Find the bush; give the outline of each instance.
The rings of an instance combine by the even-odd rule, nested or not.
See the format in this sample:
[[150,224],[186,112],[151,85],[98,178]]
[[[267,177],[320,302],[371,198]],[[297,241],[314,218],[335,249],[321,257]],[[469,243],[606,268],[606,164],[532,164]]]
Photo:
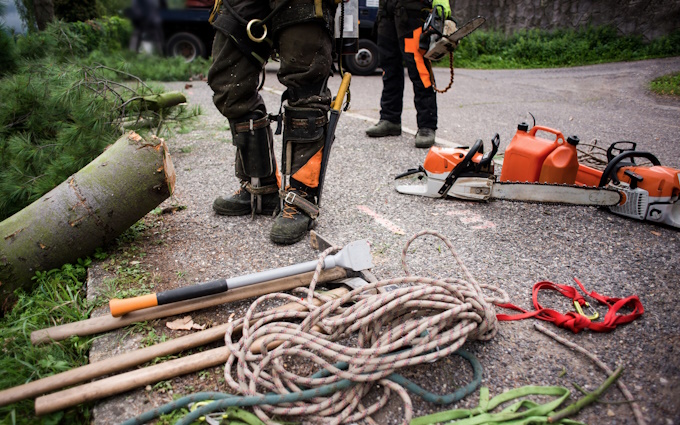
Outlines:
[[[650,42],[645,42],[642,37],[633,35],[627,36],[620,35],[615,28],[607,26],[591,27],[581,30],[563,30],[547,31],[535,29],[518,31],[510,35],[506,35],[497,31],[476,31],[460,42],[455,54],[456,66],[471,68],[536,68],[573,66],[609,62],[636,60],[680,55],[680,30],[667,36],[656,39]],[[448,60],[439,62],[439,66],[448,66]]]
[[675,73],[667,75],[654,79],[650,84],[650,89],[654,92],[661,95],[680,96],[680,73]]
[[76,1],[68,0],[53,0],[55,18],[70,22],[86,21],[98,18],[100,17],[98,4],[97,0],[80,0]]

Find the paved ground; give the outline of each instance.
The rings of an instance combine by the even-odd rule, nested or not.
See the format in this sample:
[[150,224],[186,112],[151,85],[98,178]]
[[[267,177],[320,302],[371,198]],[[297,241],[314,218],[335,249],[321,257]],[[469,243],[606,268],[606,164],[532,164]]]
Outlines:
[[[380,75],[353,78],[351,110],[342,115],[328,172],[322,212],[316,231],[340,244],[366,238],[371,244],[376,276],[381,279],[402,276],[399,253],[410,236],[427,228],[446,235],[478,281],[505,289],[514,303],[530,310],[532,284],[542,280],[568,284],[577,276],[588,289],[616,298],[638,294],[646,311],[641,318],[604,335],[585,331],[577,335],[555,328],[550,328],[601,358],[611,367],[625,366],[623,380],[639,402],[648,424],[680,424],[680,333],[678,329],[680,235],[677,231],[619,217],[601,209],[502,202],[480,203],[419,198],[398,194],[393,187],[394,175],[421,164],[427,151],[415,149],[410,131],[416,128],[411,91],[405,93],[404,133],[400,138],[368,139],[363,131],[379,118]],[[439,98],[439,144],[468,145],[481,137],[488,147],[492,135],[499,132],[504,150],[520,122],[536,117],[536,122],[605,146],[617,140],[638,141],[638,149],[653,152],[664,164],[680,168],[680,101],[650,95],[645,86],[655,76],[680,70],[680,58],[563,69],[497,71],[456,70],[454,88]],[[210,207],[215,196],[233,191],[238,186],[232,168],[234,153],[224,120],[210,104],[210,90],[204,82],[193,82],[190,88],[178,83],[167,86],[186,91],[190,104],[202,104],[204,117],[191,133],[173,135],[168,141],[177,173],[177,193],[162,206],[178,204],[188,208],[175,214],[147,218],[149,228],[135,245],[142,267],[153,275],[158,291],[223,277],[230,277],[314,259],[316,254],[305,241],[288,247],[277,247],[267,240],[271,218],[227,218],[214,215]],[[478,357],[484,368],[483,384],[494,394],[523,385],[565,385],[574,382],[593,390],[605,377],[588,359],[555,343],[533,329],[534,320],[501,323],[498,335],[488,342],[469,341],[464,346]],[[170,400],[171,396],[156,389],[140,389],[99,404],[95,409],[95,424],[115,423]],[[455,263],[437,239],[423,239],[415,243],[408,260],[413,273],[435,276],[460,276]],[[469,379],[467,367],[454,359],[435,363],[407,372],[440,393]],[[627,404],[598,404],[587,408],[575,418],[593,424],[632,424],[636,422]],[[208,374],[170,380],[173,394],[186,394],[203,389],[225,390],[216,368]],[[92,351],[93,360],[109,356],[124,341],[127,348],[140,345],[143,333],[120,332],[99,340]],[[196,323],[219,323],[231,315],[242,315],[250,300],[192,314]],[[282,88],[270,71],[262,94],[272,112],[277,110]],[[402,404],[395,399],[375,419],[380,424],[399,424]],[[416,416],[455,407],[428,404],[414,397]],[[564,298],[545,296],[544,304],[565,312],[570,307]],[[163,320],[149,324],[172,339],[183,333],[165,329]],[[475,394],[454,405],[458,407],[474,407],[479,399]],[[448,70],[437,69],[437,81],[448,82]],[[605,399],[622,400],[621,393],[612,388]],[[330,82],[335,91],[339,77]]]

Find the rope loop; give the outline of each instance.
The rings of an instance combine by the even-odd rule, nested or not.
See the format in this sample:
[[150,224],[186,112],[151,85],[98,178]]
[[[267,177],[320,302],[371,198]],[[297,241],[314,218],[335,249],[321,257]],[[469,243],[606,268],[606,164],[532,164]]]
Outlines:
[[[336,424],[360,421],[386,405],[391,394],[397,394],[404,404],[404,423],[408,423],[413,415],[412,404],[404,382],[394,377],[400,369],[433,362],[457,352],[468,339],[489,340],[497,333],[498,326],[493,303],[508,300],[507,294],[499,288],[478,283],[445,237],[434,231],[426,230],[416,234],[405,244],[401,261],[407,276],[369,283],[335,298],[321,296],[314,291],[326,256],[341,249],[333,246],[321,253],[305,299],[284,293],[270,294],[261,297],[251,304],[243,318],[231,323],[225,334],[225,345],[231,354],[225,365],[225,380],[232,393],[247,397],[261,398],[273,394],[285,395],[337,386],[336,392],[293,402],[253,406],[253,412],[266,423],[274,416],[304,416],[306,421]],[[410,276],[404,257],[414,239],[425,235],[439,237],[449,248],[466,278],[434,278]],[[297,308],[260,311],[273,300],[297,304]],[[378,384],[382,395],[371,399],[371,404],[366,406],[364,397]],[[486,296],[482,290],[494,291],[494,297]]]

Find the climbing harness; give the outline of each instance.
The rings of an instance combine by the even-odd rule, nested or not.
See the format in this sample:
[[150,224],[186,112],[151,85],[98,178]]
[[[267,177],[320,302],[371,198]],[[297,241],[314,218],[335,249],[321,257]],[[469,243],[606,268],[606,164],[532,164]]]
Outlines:
[[[584,315],[581,306],[590,307],[583,296],[572,286],[543,281],[535,284],[532,290],[532,297],[535,311],[528,311],[509,303],[496,305],[500,307],[522,312],[522,314],[513,315],[501,314],[497,315],[498,321],[507,321],[520,320],[533,317],[553,323],[557,326],[565,328],[577,333],[584,329],[588,329],[598,332],[609,332],[615,329],[618,325],[628,323],[641,316],[645,311],[637,295],[633,295],[625,298],[619,298],[604,296],[593,291],[589,293],[578,279],[573,278],[583,292],[600,303],[607,306],[608,310],[602,322],[593,322],[599,315],[594,314],[589,317]],[[572,299],[577,310],[563,314],[555,310],[542,307],[538,300],[538,292],[543,289],[554,290],[567,297]],[[625,306],[631,307],[633,312],[623,315],[618,314],[619,310]]]

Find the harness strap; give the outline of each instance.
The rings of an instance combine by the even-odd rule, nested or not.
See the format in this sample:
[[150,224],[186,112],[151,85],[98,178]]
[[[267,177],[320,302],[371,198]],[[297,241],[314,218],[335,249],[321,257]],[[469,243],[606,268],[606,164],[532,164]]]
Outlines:
[[312,202],[306,199],[295,192],[291,191],[284,190],[280,190],[279,195],[283,202],[288,204],[299,208],[303,211],[313,219],[317,218],[319,214],[319,208]]
[[[555,310],[542,307],[538,300],[538,292],[543,289],[554,290],[582,306],[586,304],[585,298],[574,287],[545,281],[536,283],[532,290],[532,298],[535,310],[530,312],[510,303],[495,304],[499,307],[518,311],[522,313],[513,315],[497,314],[498,321],[509,321],[520,320],[533,317],[550,322],[559,327],[567,328],[576,334],[585,328],[597,332],[609,332],[615,329],[618,325],[631,322],[639,317],[645,312],[638,295],[634,295],[624,298],[609,297],[599,294],[594,291],[588,292],[578,278],[573,278],[582,292],[598,301],[599,303],[607,306],[608,310],[602,322],[593,322],[585,316],[573,311],[563,314]],[[621,315],[617,312],[627,305],[634,310],[629,314]]]

